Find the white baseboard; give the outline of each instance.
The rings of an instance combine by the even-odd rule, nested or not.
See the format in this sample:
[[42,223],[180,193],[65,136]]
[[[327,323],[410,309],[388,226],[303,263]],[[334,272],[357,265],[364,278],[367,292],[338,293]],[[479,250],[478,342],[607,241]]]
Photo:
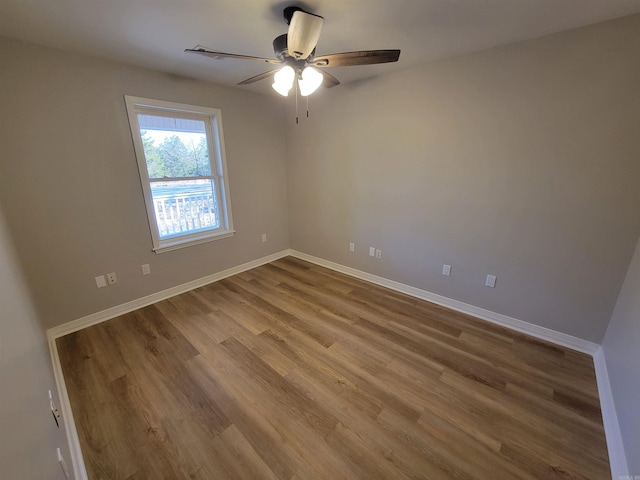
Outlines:
[[186,292],[271,262],[289,255],[290,250],[284,250],[204,277],[122,304],[107,309],[55,327],[46,331],[49,338],[57,338],[119,316],[158,302]]
[[614,479],[628,474],[626,459],[609,381],[604,355],[599,345],[570,335],[533,324],[404,284],[294,250],[285,250],[280,252],[138,299],[87,316],[47,330],[56,384],[60,397],[61,410],[65,424],[72,460],[75,480],[87,480],[87,476],[58,354],[55,340],[60,337],[174,296],[277,260],[289,255],[393,290],[413,296],[543,340],[593,356],[610,461],[612,475]]
[[588,341],[513,318],[407,285],[297,251],[291,250],[290,255],[315,264],[385,287],[465,313],[470,315],[546,341],[591,355],[593,357],[610,464],[611,473],[614,480],[628,476],[628,468],[612,392],[609,380],[604,354],[601,346]]
[[83,329],[166,299],[271,262],[289,255],[290,250],[284,250],[268,256],[198,279],[104,310],[58,326],[47,330],[47,334],[55,380],[59,396],[60,407],[68,441],[75,480],[87,480],[88,478],[80,446],[79,440],[57,349],[56,339],[66,335]]
[[69,399],[57,349],[56,342],[56,338],[48,335],[48,340],[55,382],[58,393],[61,417],[65,430],[70,453],[73,472],[73,478],[76,480],[87,480],[88,478],[80,446],[79,439],[74,418]]
[[610,466],[613,479],[626,478],[629,474],[627,461],[619,425],[612,391],[609,379],[605,356],[601,346],[593,356],[604,428],[606,435]]
[[414,287],[368,273],[293,250],[289,253],[295,257],[381,286],[455,310],[505,327],[555,344],[591,355],[595,354],[599,347],[597,344],[566,334],[487,310]]

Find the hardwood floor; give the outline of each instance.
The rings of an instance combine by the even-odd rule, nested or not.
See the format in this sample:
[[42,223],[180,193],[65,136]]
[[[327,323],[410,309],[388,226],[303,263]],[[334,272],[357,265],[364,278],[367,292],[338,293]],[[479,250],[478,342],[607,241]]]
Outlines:
[[593,365],[590,357],[289,257],[57,339],[57,344],[89,479],[287,479],[610,479],[610,472]]

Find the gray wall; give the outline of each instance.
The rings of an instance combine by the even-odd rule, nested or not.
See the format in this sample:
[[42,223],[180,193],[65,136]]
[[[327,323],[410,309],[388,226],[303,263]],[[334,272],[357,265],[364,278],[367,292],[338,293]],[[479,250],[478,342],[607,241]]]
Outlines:
[[69,466],[71,466],[64,431],[56,428],[49,409],[47,390],[51,389],[55,393],[55,384],[52,374],[45,336],[37,319],[20,271],[15,259],[15,254],[6,230],[3,214],[0,207],[0,323],[2,330],[0,337],[0,452],[0,479],[46,479],[59,480],[63,477],[56,455],[56,447],[61,448]]
[[[24,412],[41,405],[43,393],[52,386],[41,327],[49,327],[291,247],[298,250],[598,343],[602,340],[640,234],[640,95],[640,17],[635,16],[322,91],[311,99],[311,118],[296,126],[283,100],[0,38],[0,201],[9,237],[0,220],[0,272],[3,328],[1,362],[3,431],[22,434],[0,436],[2,474],[9,470],[11,478],[49,478],[57,436],[40,413],[25,420]],[[236,237],[159,255],[153,254],[124,103],[123,94],[222,108]],[[638,448],[638,415],[632,402],[639,395],[637,370],[639,261],[637,251],[617,304],[604,346],[629,460]],[[116,270],[120,283],[98,290],[92,277]],[[482,286],[487,273],[499,275],[495,290]],[[383,250],[380,261],[366,255],[369,245]],[[454,266],[451,278],[440,276],[442,263]],[[152,276],[141,277],[140,264],[151,263]],[[33,459],[24,457],[25,445],[33,449]],[[351,240],[357,245],[354,255],[347,251]],[[269,243],[260,243],[261,233],[269,234]]]
[[640,370],[639,366],[640,332],[640,241],[639,241],[616,305],[602,345],[607,365],[609,377],[626,454],[630,475],[640,475],[640,412],[638,401],[640,397]]
[[[640,95],[640,15],[440,62],[325,91],[312,99],[311,118],[296,126],[289,111],[288,145],[289,199],[291,245],[294,249],[600,344],[640,233]],[[483,286],[486,274],[498,275],[496,289]],[[369,245],[383,250],[380,261],[368,256]],[[453,265],[451,278],[440,275],[444,262]],[[356,254],[348,253],[348,242],[356,242]]]
[[[287,213],[284,111],[280,99],[183,78],[0,38],[0,146],[0,204],[4,207],[7,223],[44,326],[51,327],[284,249],[289,246]],[[157,255],[153,253],[140,182],[123,98],[125,94],[176,102],[214,107],[222,110],[234,225],[237,231],[234,237]],[[98,289],[93,277],[115,271],[119,284]],[[151,264],[152,275],[142,277],[141,264]],[[267,233],[269,242],[261,243],[261,233]]]

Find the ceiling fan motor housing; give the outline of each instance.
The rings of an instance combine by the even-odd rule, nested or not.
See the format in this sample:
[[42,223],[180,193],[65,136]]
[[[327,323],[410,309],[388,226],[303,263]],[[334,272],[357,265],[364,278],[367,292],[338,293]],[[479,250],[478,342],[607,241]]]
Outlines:
[[[298,62],[293,57],[289,55],[288,51],[287,42],[288,34],[283,34],[273,39],[273,48],[276,58],[284,62],[289,63]],[[310,61],[315,55],[316,49],[315,47],[308,58]]]
[[288,55],[287,44],[287,34],[283,34],[273,39],[273,47],[275,56],[280,60],[284,61]]

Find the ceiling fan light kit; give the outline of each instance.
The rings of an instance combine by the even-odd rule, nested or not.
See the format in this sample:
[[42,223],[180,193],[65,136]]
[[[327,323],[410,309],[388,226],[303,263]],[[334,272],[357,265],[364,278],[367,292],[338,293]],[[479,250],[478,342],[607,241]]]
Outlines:
[[324,20],[321,16],[305,11],[298,7],[291,6],[284,9],[284,17],[289,25],[287,34],[279,35],[273,42],[275,59],[219,52],[198,45],[192,49],[186,49],[185,52],[198,54],[216,59],[230,58],[259,61],[277,65],[284,65],[282,69],[264,72],[242,81],[237,85],[247,85],[273,76],[273,87],[280,95],[287,96],[296,81],[301,95],[307,97],[317,90],[323,83],[328,89],[340,84],[339,80],[324,69],[334,67],[368,65],[395,62],[399,60],[400,50],[376,50],[347,52],[316,56],[315,51],[321,32]]
[[309,66],[307,66],[301,73],[298,81],[300,89],[300,94],[305,97],[312,94],[314,92],[320,87],[322,83],[324,78],[321,73],[314,68]]
[[323,75],[312,67],[307,67],[301,72],[297,72],[290,66],[285,66],[274,74],[274,82],[271,87],[282,96],[287,96],[292,87],[297,75],[300,95],[304,97],[309,96],[319,88],[324,79]]
[[295,78],[295,72],[293,68],[289,66],[285,66],[274,74],[274,82],[272,86],[274,90],[283,96],[288,96],[288,94],[293,85]]

